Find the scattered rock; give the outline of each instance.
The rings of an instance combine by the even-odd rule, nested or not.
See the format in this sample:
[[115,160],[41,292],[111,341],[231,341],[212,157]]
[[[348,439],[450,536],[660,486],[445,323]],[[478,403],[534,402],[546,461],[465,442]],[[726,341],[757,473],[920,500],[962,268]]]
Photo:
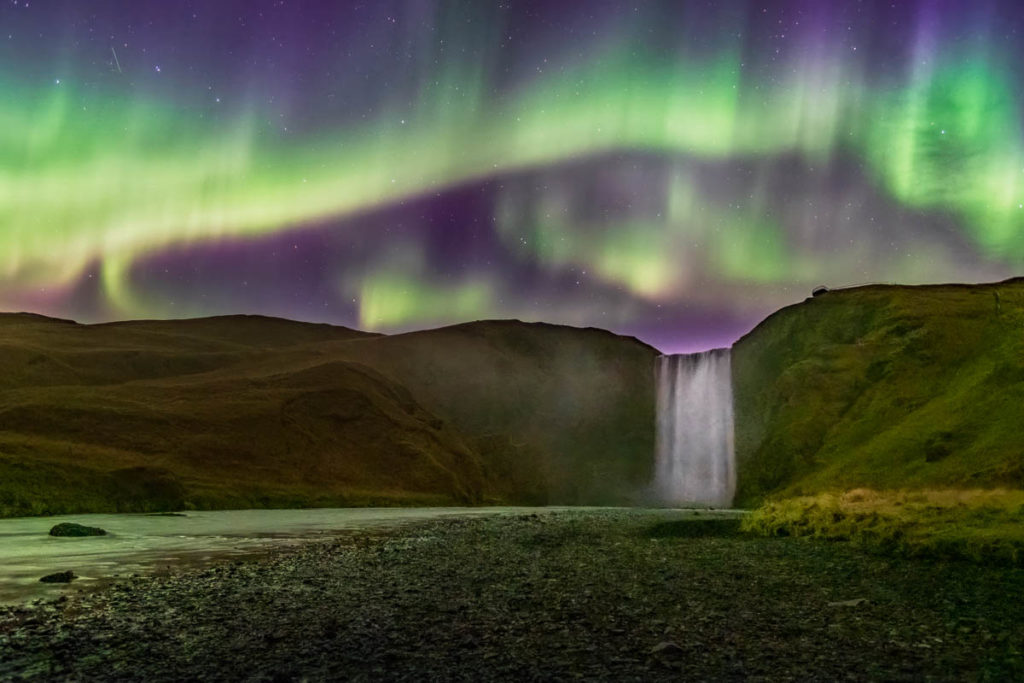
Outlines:
[[74,573],[71,569],[63,572],[59,572],[47,575],[39,579],[40,582],[47,583],[69,583],[78,577]]
[[[55,595],[67,593],[69,600],[0,608],[0,679],[106,680],[115,677],[157,681],[206,680],[504,680],[672,681],[679,680],[972,680],[989,674],[992,680],[1022,680],[1018,644],[1024,632],[1022,612],[1007,608],[1007,596],[1024,595],[1024,573],[1015,568],[973,567],[874,557],[847,545],[742,536],[649,541],[646,531],[667,517],[662,511],[564,511],[533,518],[493,516],[423,522],[390,529],[362,530],[262,553],[243,561],[232,555],[198,567],[184,566],[133,581],[127,568],[117,583],[45,584]],[[823,603],[852,593],[858,607],[821,609]],[[564,540],[558,545],[536,546],[537,537]]]
[[654,538],[693,538],[727,536],[734,536],[741,533],[741,518],[719,518],[713,517],[705,519],[697,519],[687,518],[671,521],[661,522],[650,527],[647,531],[648,536]]
[[681,646],[671,641],[662,641],[650,649],[650,654],[655,655],[666,655],[673,656],[682,654],[684,650]]
[[102,536],[107,534],[106,530],[96,527],[91,527],[73,523],[60,523],[50,529],[49,535],[60,537],[73,537]]
[[850,600],[830,602],[828,604],[829,607],[857,607],[868,602],[866,598],[856,598]]

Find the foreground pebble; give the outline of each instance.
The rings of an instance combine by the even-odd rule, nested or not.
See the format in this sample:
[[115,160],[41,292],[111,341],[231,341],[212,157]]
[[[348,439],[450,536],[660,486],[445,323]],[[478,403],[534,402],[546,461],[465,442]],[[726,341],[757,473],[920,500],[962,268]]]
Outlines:
[[442,520],[371,535],[363,532],[258,559],[135,579],[60,601],[0,611],[0,679],[53,680],[509,680],[904,680],[1021,679],[1024,617],[1017,608],[1024,593],[1024,571],[890,559],[862,554],[845,546],[798,539],[749,538],[723,527],[719,536],[665,529],[664,514],[622,511]]

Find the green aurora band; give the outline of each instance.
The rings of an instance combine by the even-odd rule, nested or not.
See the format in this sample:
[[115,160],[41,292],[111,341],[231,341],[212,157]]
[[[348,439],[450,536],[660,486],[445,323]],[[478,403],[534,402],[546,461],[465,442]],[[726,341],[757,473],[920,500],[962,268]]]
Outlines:
[[[211,123],[174,104],[79,92],[68,82],[41,90],[8,79],[0,83],[7,96],[0,100],[0,291],[12,302],[20,290],[70,285],[92,263],[101,262],[105,296],[123,314],[152,313],[152,302],[140,303],[131,290],[129,273],[133,261],[171,246],[278,232],[365,211],[477,179],[622,151],[681,155],[691,159],[761,158],[794,155],[821,165],[841,154],[861,160],[879,188],[908,207],[954,215],[982,254],[1012,265],[1024,261],[1024,142],[1019,124],[1020,102],[1007,70],[990,57],[948,58],[930,69],[918,69],[907,82],[868,85],[840,60],[814,60],[814,67],[793,68],[791,81],[756,85],[742,78],[738,55],[726,52],[709,61],[673,64],[619,49],[599,60],[543,78],[499,98],[488,98],[480,75],[457,73],[414,106],[360,127],[307,136],[298,144],[281,140],[254,106],[227,125]],[[659,224],[626,225],[587,245],[556,220],[536,223],[534,236],[523,248],[546,264],[578,263],[644,298],[664,297],[686,277],[674,265],[671,233]],[[721,210],[687,191],[685,176],[674,180],[671,226],[715,212],[716,222],[737,225],[736,237],[719,239],[712,257],[726,277],[760,281],[821,271],[787,258],[772,221],[745,210]],[[454,300],[466,316],[485,310],[494,295],[483,282],[469,282],[448,292],[421,290],[430,301],[417,300],[414,286],[384,270],[359,284],[365,326],[374,328],[402,322]],[[440,94],[455,84],[470,95],[457,109]]]

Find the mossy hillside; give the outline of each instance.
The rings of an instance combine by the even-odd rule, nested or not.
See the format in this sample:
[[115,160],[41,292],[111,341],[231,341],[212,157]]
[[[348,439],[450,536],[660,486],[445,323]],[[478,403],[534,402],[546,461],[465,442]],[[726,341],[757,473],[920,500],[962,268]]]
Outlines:
[[990,285],[874,286],[829,292],[773,314],[733,347],[739,505],[753,505],[765,499],[868,487],[878,489],[1024,487],[1024,431],[1020,425],[1024,400],[1024,282],[1015,280]]

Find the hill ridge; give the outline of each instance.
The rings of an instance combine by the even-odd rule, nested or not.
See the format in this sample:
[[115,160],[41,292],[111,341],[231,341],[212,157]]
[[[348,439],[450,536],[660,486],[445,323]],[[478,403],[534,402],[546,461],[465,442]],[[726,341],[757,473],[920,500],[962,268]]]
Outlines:
[[240,315],[158,321],[60,325],[39,324],[45,317],[22,318],[33,323],[5,325],[0,354],[0,515],[203,507],[242,507],[381,504],[570,503],[628,502],[647,481],[653,449],[653,359],[657,351],[635,340],[603,331],[517,321],[483,321],[398,335],[365,333],[338,326],[262,316]]

